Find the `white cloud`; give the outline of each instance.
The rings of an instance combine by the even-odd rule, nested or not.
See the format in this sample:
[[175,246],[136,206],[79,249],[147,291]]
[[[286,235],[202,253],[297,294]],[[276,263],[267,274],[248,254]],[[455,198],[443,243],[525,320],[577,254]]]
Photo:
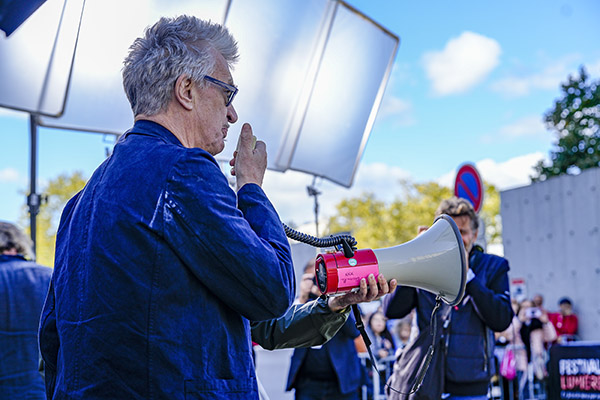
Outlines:
[[558,88],[561,81],[565,80],[568,74],[567,71],[559,66],[552,66],[554,67],[549,67],[538,73],[520,77],[514,76],[502,79],[492,84],[492,89],[497,92],[510,96],[515,97],[527,95],[532,91],[537,89],[548,90],[554,90]]
[[471,88],[480,82],[498,65],[501,48],[496,40],[472,32],[466,31],[456,38],[450,39],[442,51],[424,53],[423,61],[428,77],[431,81],[434,93],[440,95],[446,95],[463,92]]
[[[534,174],[534,166],[541,160],[548,157],[540,152],[536,152],[512,158],[503,162],[497,162],[491,159],[484,159],[475,163],[481,177],[485,181],[494,185],[500,190],[504,190],[517,187],[529,185],[531,181],[529,177]],[[457,170],[452,170],[437,179],[438,183],[445,186],[454,187],[454,181]]]
[[[491,86],[492,90],[510,97],[514,97],[525,96],[535,90],[551,90],[555,91],[559,90],[561,83],[566,81],[568,76],[578,73],[580,63],[580,56],[576,55],[568,55],[537,72],[533,73],[509,76],[494,82]],[[586,65],[586,69],[592,76],[596,76],[600,75],[600,59],[597,62]]]
[[530,115],[521,118],[499,128],[497,131],[488,133],[481,135],[480,140],[484,143],[491,143],[503,141],[512,141],[524,138],[536,138],[548,142],[549,147],[551,144],[552,136],[548,131],[544,124],[542,117],[538,115]]
[[522,118],[508,125],[503,126],[499,130],[499,134],[504,138],[508,138],[512,139],[527,136],[531,136],[546,135],[547,133],[546,129],[541,117],[537,115],[530,115]]
[[[410,174],[403,169],[379,163],[360,165],[355,178],[354,184],[348,189],[325,180],[318,179],[315,186],[322,194],[318,196],[319,206],[319,214],[320,220],[335,214],[335,207],[342,199],[357,197],[366,192],[375,194],[376,198],[383,201],[391,201],[400,195],[401,188],[399,184],[400,180],[410,178]],[[263,188],[273,203],[284,222],[293,222],[298,225],[314,222],[314,197],[310,197],[307,192],[307,186],[312,184],[312,176],[299,172],[289,171],[282,173],[267,171],[264,181]]]
[[10,167],[6,167],[8,168],[1,169],[0,172],[0,183],[20,183],[22,180],[18,170],[15,169]]
[[[326,219],[336,213],[335,206],[344,199],[358,197],[365,193],[373,193],[379,201],[391,202],[403,195],[400,180],[411,179],[410,173],[400,168],[391,166],[382,163],[360,164],[354,184],[350,189],[345,188],[325,180],[318,179],[315,186],[322,194],[318,196],[320,228],[321,233]],[[302,232],[310,233],[314,222],[314,198],[308,195],[306,187],[312,184],[313,177],[303,173],[292,171],[281,173],[268,170],[265,176],[263,188],[279,213],[282,221],[288,223],[292,222],[300,228]],[[475,163],[484,180],[493,184],[500,190],[528,185],[530,181],[529,176],[534,173],[533,166],[540,160],[545,158],[544,154],[537,152],[513,158],[503,162],[497,162],[486,158]],[[435,180],[438,184],[453,188],[456,170],[452,170]]]
[[387,87],[399,87],[397,86],[415,87],[419,85],[418,78],[413,70],[414,68],[411,64],[406,62],[396,61],[393,65],[391,74],[388,82]]
[[391,95],[389,96],[385,96],[382,103],[377,116],[377,120],[390,119],[400,126],[406,126],[413,125],[415,122],[412,103],[406,100]]
[[600,59],[595,62],[585,65],[587,71],[594,80],[600,78]]

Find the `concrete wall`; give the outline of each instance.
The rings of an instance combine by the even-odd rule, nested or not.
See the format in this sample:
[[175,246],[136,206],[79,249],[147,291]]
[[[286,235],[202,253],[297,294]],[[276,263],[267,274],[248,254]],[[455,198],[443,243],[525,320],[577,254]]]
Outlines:
[[529,299],[537,292],[545,296],[545,307],[551,311],[558,310],[557,301],[564,296],[571,298],[575,311],[579,317],[579,334],[582,340],[600,340],[600,167],[584,171],[578,176],[560,176],[524,187],[500,192],[504,253],[511,266],[510,278],[524,278]]

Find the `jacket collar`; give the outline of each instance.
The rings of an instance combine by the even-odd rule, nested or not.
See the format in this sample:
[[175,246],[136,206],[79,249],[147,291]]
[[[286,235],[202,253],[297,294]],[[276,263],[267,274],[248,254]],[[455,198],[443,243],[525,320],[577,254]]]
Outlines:
[[26,259],[21,255],[12,255],[0,254],[0,262],[19,261],[26,261]]
[[159,124],[155,122],[147,120],[138,120],[131,129],[130,129],[124,133],[123,138],[131,134],[139,134],[149,136],[157,137],[163,139],[165,142],[177,145],[182,146],[182,144],[175,135],[166,128]]

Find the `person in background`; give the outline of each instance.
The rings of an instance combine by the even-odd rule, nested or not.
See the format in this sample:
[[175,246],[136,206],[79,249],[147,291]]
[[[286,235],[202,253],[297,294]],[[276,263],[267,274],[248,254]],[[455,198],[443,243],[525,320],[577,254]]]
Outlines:
[[[310,269],[314,267],[314,261],[308,264],[307,272],[300,284],[300,297],[298,303],[293,305],[282,317],[273,320],[258,322],[251,322],[251,330],[252,340],[265,349],[270,350],[289,348],[299,348],[323,345],[336,335],[339,330],[348,324],[351,305],[365,302],[376,301],[387,293],[393,292],[397,284],[396,280],[392,279],[388,284],[383,275],[379,275],[376,281],[372,276],[367,280],[362,278],[358,292],[349,292],[341,296],[333,296],[326,299],[322,297],[316,298],[313,297],[319,293],[312,288],[312,275]],[[268,400],[268,395],[259,383],[259,396],[261,400]],[[337,388],[331,391],[335,396],[339,396]],[[346,379],[342,375],[341,379]]]
[[[524,300],[520,305],[518,315],[520,326],[518,330],[523,343],[524,343],[528,362],[538,365],[544,364],[545,360],[545,351],[546,345],[556,340],[557,335],[553,326],[549,320],[548,313],[535,306],[534,302],[530,300]],[[537,373],[539,380],[543,379],[546,374],[545,367]]]
[[38,370],[39,356],[37,333],[42,306],[48,290],[53,269],[26,259],[32,255],[31,241],[18,227],[11,223],[0,221],[0,399],[22,400],[45,400],[44,381]]
[[535,294],[532,299],[533,306],[539,309],[543,312],[547,312],[544,307],[544,299],[543,295],[538,293],[539,294]]
[[[358,400],[362,367],[355,348],[354,339],[359,336],[359,332],[356,328],[354,316],[350,315],[344,325],[331,340],[321,346],[310,348],[297,348],[292,355],[286,388],[287,392],[295,388],[295,400],[318,400],[325,399]],[[316,300],[320,294],[316,282],[314,274],[314,259],[306,264],[300,287],[298,302],[302,304]]]
[[545,380],[548,374],[546,366],[548,359],[546,350],[546,346],[556,340],[556,332],[548,317],[547,313],[534,306],[533,302],[529,300],[524,300],[521,304],[519,309],[518,316],[520,326],[517,332],[521,339],[524,346],[527,359],[527,374],[520,379],[519,392],[526,397],[533,395],[534,385],[535,381],[541,382]]
[[394,328],[395,335],[396,341],[396,350],[395,355],[397,358],[403,348],[404,349],[411,339],[412,329],[412,324],[410,319],[403,318],[403,319],[398,320]]
[[371,350],[374,356],[377,361],[381,360],[395,353],[395,345],[393,337],[391,333],[387,328],[386,319],[382,311],[376,311],[369,316],[367,322],[367,332],[371,342]]
[[559,300],[559,312],[555,313],[549,313],[548,316],[556,330],[558,336],[557,341],[560,343],[565,343],[571,341],[577,340],[578,326],[578,317],[573,311],[572,302],[568,297],[564,297]]
[[512,321],[508,328],[501,332],[496,332],[495,335],[497,344],[496,349],[500,356],[499,361],[505,356],[505,352],[509,350],[513,353],[515,365],[515,375],[513,379],[509,380],[505,379],[502,381],[503,385],[503,399],[508,400],[521,399],[520,387],[519,383],[525,378],[528,365],[527,356],[524,344],[519,333],[521,327],[521,323],[518,317],[520,306],[519,300],[511,297],[511,304],[514,314]]
[[[379,371],[379,384],[374,386],[375,391],[379,386],[379,394],[383,395],[384,385],[386,381],[394,359],[395,349],[395,345],[393,337],[387,326],[387,319],[381,310],[379,309],[368,316],[366,326],[366,330],[371,343],[371,350]],[[367,368],[367,382],[371,384],[378,374],[371,366],[371,360],[367,360],[366,364]],[[367,393],[371,394],[370,387]]]
[[[443,393],[449,394],[448,399],[486,400],[490,380],[495,372],[493,350],[495,341],[493,331],[504,331],[510,325],[513,315],[510,298],[508,275],[509,268],[508,261],[501,257],[484,253],[482,248],[475,244],[479,225],[478,217],[470,203],[465,199],[453,197],[442,202],[436,211],[436,216],[447,214],[454,220],[460,232],[469,260],[465,298],[461,303],[452,308],[449,318],[448,337],[447,354],[444,369],[428,371],[432,374],[437,374],[443,382]],[[405,286],[401,286],[392,294],[383,298],[384,312],[388,318],[402,318],[414,308],[420,333],[429,328],[430,320],[435,301],[435,295],[426,291]],[[388,392],[388,398],[395,399],[400,398],[396,392]],[[419,398],[417,392],[412,398]]]

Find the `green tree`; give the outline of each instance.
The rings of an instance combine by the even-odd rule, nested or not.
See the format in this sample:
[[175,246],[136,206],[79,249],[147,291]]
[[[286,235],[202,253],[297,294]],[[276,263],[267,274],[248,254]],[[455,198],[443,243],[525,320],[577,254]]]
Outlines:
[[545,166],[542,160],[536,166],[536,175],[531,177],[533,181],[543,181],[550,177],[565,174],[573,174],[585,169],[600,166],[600,81],[591,81],[584,67],[581,65],[578,77],[569,76],[567,82],[561,85],[563,96],[555,102],[554,108],[548,111],[544,116],[547,128],[555,133],[558,138],[555,149],[550,152],[550,164]]
[[484,201],[481,209],[479,215],[483,221],[485,226],[485,232],[488,245],[492,243],[497,244],[502,243],[502,231],[500,211],[500,197],[499,192],[495,186],[484,181],[485,194],[484,197]]
[[[442,200],[450,197],[454,194],[449,187],[441,186],[435,182],[415,183],[408,181],[401,182],[403,190],[403,196],[388,204],[376,199],[374,194],[366,193],[359,197],[341,201],[337,206],[337,214],[329,219],[327,234],[333,234],[343,232],[349,232],[357,239],[359,248],[381,248],[393,246],[409,241],[415,237],[420,225],[430,225],[434,219],[435,211]],[[484,184],[486,190],[483,208],[479,216],[485,221],[488,242],[499,242],[501,237],[501,227],[499,217],[500,200],[498,190],[492,185]]]
[[433,182],[418,184],[403,180],[402,184],[404,196],[388,204],[376,199],[374,194],[365,193],[361,197],[344,200],[337,205],[337,214],[329,219],[328,228],[328,233],[349,232],[357,239],[359,248],[379,248],[393,246],[410,240],[416,236],[419,225],[426,225],[431,223],[436,207],[442,199],[451,196],[450,189]]
[[[81,171],[76,171],[70,174],[64,173],[51,180],[42,188],[41,192],[47,201],[43,202],[37,217],[36,254],[36,259],[39,264],[50,266],[54,266],[54,261],[56,236],[58,225],[62,211],[68,200],[76,193],[84,187],[86,180]],[[29,231],[29,220],[28,211],[25,209],[22,219],[26,221],[27,230]]]

